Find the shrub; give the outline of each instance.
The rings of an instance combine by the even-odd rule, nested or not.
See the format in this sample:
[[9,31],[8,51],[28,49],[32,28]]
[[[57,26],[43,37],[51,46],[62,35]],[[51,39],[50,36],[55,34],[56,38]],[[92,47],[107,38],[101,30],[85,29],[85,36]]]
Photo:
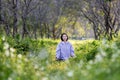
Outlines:
[[78,59],[82,59],[86,61],[93,60],[95,57],[96,53],[98,53],[98,49],[97,49],[100,44],[100,42],[98,41],[93,41],[89,42],[85,41],[87,42],[83,44],[79,44],[76,49],[77,53],[77,57]]
[[[27,38],[23,40],[17,40],[10,38],[9,38],[4,41],[0,43],[1,46],[1,44],[5,47],[5,43],[9,45],[9,48],[2,48],[0,48],[4,50],[1,52],[0,53],[0,79],[3,80],[57,80],[83,80],[120,80],[119,73],[120,75],[120,55],[119,44],[119,40],[111,41],[105,41],[107,40],[100,41],[92,40],[94,41],[89,41],[87,40],[82,43],[74,44],[75,50],[75,54],[78,56],[75,58],[70,58],[69,60],[62,62],[58,62],[53,60],[53,56],[55,56],[55,48],[57,44],[57,41],[47,40],[48,39],[42,40],[35,40],[27,39]],[[18,46],[14,48],[17,50],[20,50],[20,54],[19,54],[16,52],[9,50],[15,46]],[[29,53],[25,55],[21,54],[21,52],[29,52]],[[22,47],[26,49],[21,49]],[[28,46],[30,47],[25,47]]]

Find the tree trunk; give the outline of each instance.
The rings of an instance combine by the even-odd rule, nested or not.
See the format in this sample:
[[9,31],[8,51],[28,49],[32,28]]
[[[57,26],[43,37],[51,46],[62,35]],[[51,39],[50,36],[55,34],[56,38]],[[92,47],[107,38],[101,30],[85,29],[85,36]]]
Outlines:
[[23,17],[22,15],[22,21],[23,21],[22,25],[23,25],[22,37],[23,39],[26,35],[27,36],[28,33],[26,27],[26,17]]
[[47,26],[47,37],[49,40],[50,36],[50,32],[48,24]]
[[2,6],[1,3],[2,5],[1,0],[0,1],[0,25],[2,22],[2,12],[1,14],[2,10]]
[[43,38],[43,27],[40,23],[40,37]]
[[10,29],[8,23],[6,22],[7,23],[3,23],[5,24],[4,28],[7,36],[11,35],[10,34]]
[[44,34],[45,32],[45,37],[46,39],[47,31],[47,26],[45,22],[44,24],[45,30]]
[[52,34],[53,36],[54,41],[56,39],[55,28],[54,26],[53,28]]
[[97,41],[98,38],[96,26],[93,24],[93,29],[94,33],[94,37]]
[[37,29],[38,25],[35,25],[34,29],[33,33],[34,31],[34,38],[37,39]]
[[14,16],[13,25],[13,37],[16,35],[17,31],[17,20],[18,22],[17,17],[17,0],[13,0],[13,18]]

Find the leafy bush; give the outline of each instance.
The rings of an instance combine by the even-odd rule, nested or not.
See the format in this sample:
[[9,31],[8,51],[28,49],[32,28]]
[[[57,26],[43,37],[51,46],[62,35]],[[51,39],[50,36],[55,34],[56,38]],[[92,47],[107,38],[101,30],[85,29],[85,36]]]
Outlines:
[[[114,41],[105,41],[107,40],[99,41],[94,40],[90,41],[86,40],[87,41],[82,41],[82,43],[75,43],[73,46],[75,49],[76,58],[70,58],[70,59],[66,61],[60,62],[55,61],[54,56],[55,58],[55,49],[57,45],[58,41],[48,40],[47,39],[43,40],[32,40],[28,39],[20,40],[21,39],[16,40],[11,38],[7,38],[2,42],[0,43],[3,47],[0,48],[4,51],[1,51],[0,54],[0,79],[3,80],[97,80],[120,80],[119,73],[120,75],[120,52],[119,43],[120,43],[119,39],[117,39]],[[27,53],[26,55],[21,54],[24,52],[24,53],[28,52]],[[20,54],[17,53],[19,52],[15,50],[19,50],[20,52]],[[13,47],[15,46],[20,46],[18,47]],[[21,48],[25,48],[26,49],[21,49]],[[28,46],[30,47],[26,47],[26,45]]]
[[42,48],[53,45],[57,44],[58,43],[51,41],[53,40],[41,40],[43,39],[37,40],[33,40],[29,38],[27,38],[21,39],[19,35],[18,34],[15,38],[9,37],[6,38],[7,43],[8,42],[10,46],[16,49],[16,53],[19,54],[24,54],[28,53],[32,51],[32,52],[37,51],[38,51]]
[[[100,44],[100,42],[99,41],[95,41],[89,42],[85,41],[87,42],[83,44],[79,44],[76,49],[78,58],[81,59],[82,58],[87,61],[92,60],[94,59],[96,54],[98,51],[97,49]],[[81,55],[80,56],[80,54],[81,54]]]
[[0,52],[3,52],[3,43],[2,36],[0,36]]

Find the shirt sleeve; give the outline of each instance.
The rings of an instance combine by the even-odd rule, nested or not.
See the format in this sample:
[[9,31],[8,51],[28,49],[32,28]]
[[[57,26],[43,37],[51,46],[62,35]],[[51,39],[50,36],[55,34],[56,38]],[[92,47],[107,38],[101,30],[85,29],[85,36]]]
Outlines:
[[73,47],[72,46],[71,44],[70,49],[70,53],[71,57],[74,57],[75,56]]
[[58,44],[56,50],[56,58],[59,59],[60,55],[60,44]]

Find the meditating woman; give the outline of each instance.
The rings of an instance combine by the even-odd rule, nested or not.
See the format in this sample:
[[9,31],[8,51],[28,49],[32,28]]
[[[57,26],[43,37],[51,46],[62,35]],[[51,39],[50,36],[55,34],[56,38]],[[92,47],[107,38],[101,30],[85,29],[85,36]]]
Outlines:
[[68,42],[68,35],[66,33],[62,33],[64,34],[61,34],[61,42],[57,45],[56,52],[56,60],[63,61],[69,59],[70,57],[74,57],[75,56],[73,47],[72,46],[70,42]]

